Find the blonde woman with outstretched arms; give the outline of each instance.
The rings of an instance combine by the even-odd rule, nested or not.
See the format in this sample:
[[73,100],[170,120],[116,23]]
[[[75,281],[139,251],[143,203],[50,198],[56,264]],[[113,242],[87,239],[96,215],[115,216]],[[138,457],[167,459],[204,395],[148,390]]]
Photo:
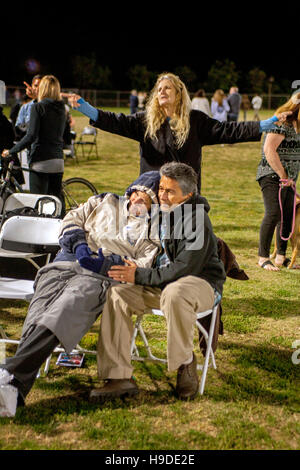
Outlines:
[[[159,170],[164,163],[175,161],[189,164],[197,173],[199,191],[201,184],[201,153],[203,145],[207,145],[253,141],[260,141],[262,132],[274,126],[274,121],[278,121],[278,117],[274,116],[269,120],[256,122],[220,122],[211,118],[204,113],[191,108],[191,101],[186,87],[179,77],[171,73],[164,73],[159,75],[149,97],[145,111],[131,115],[119,114],[95,108],[85,101],[79,95],[73,94],[67,95],[72,106],[90,118],[90,124],[104,131],[120,135],[138,141],[140,145],[140,173],[153,170]],[[284,115],[279,117],[284,119]]]

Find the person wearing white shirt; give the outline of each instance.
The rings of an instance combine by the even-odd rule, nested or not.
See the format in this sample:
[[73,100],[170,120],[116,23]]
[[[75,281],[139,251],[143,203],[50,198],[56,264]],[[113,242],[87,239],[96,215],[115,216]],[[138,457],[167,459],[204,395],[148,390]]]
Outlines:
[[201,111],[211,117],[209,102],[205,95],[205,91],[203,89],[199,89],[195,94],[191,104],[192,108],[192,109]]
[[262,105],[262,98],[258,95],[256,94],[253,98],[251,102],[252,106],[254,110],[254,120],[255,120],[259,121],[260,119],[258,111],[259,111]]

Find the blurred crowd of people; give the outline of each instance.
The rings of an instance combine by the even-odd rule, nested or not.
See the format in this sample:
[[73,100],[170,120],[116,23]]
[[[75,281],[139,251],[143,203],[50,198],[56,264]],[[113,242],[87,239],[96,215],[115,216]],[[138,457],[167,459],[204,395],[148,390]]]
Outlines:
[[240,112],[241,110],[243,113],[243,120],[247,121],[247,111],[252,108],[254,111],[254,120],[259,121],[260,119],[259,114],[262,104],[262,98],[257,94],[250,100],[247,94],[239,94],[239,88],[233,85],[229,90],[228,97],[222,89],[217,89],[212,96],[211,103],[209,101],[204,90],[200,88],[194,95],[192,102],[192,109],[199,110],[203,112],[209,116],[222,122],[229,121],[238,121]]
[[[261,97],[257,94],[254,95],[251,100],[247,94],[240,94],[238,87],[232,85],[227,96],[222,89],[215,90],[210,102],[204,89],[200,89],[195,92],[192,101],[192,109],[198,110],[203,112],[209,116],[222,122],[227,121],[238,121],[239,119],[240,112],[243,112],[243,120],[247,121],[247,112],[253,108],[254,113],[253,120],[258,121],[260,120],[259,112],[262,106],[263,101]],[[144,110],[147,98],[147,92],[142,91],[138,92],[135,88],[130,93],[129,101],[130,115]]]

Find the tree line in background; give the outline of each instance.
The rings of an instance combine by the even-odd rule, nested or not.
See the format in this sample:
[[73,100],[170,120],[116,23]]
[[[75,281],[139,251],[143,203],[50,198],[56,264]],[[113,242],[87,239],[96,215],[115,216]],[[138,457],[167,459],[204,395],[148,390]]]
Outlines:
[[[223,61],[217,60],[210,68],[207,73],[207,80],[199,82],[196,72],[187,65],[179,66],[174,69],[169,71],[179,75],[190,91],[195,91],[200,88],[204,88],[208,92],[213,92],[217,89],[220,88],[227,92],[231,86],[237,86],[242,90],[252,93],[264,94],[268,92],[271,84],[273,93],[286,93],[290,91],[291,84],[289,80],[276,80],[276,78],[267,76],[266,72],[258,67],[255,67],[245,73],[238,69],[235,63],[228,58]],[[98,65],[96,56],[93,54],[89,56],[78,56],[74,57],[72,62],[73,78],[74,82],[78,88],[97,88],[105,90],[115,89],[113,73],[109,66]],[[150,90],[154,83],[159,72],[151,70],[145,65],[136,64],[128,69],[127,76],[131,89],[144,90]]]

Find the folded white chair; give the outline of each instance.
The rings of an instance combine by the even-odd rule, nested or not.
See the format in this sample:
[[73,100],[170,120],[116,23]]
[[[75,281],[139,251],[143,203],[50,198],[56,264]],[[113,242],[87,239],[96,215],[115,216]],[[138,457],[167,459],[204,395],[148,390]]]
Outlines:
[[[47,263],[49,261],[51,254],[56,252],[59,247],[58,239],[60,231],[61,219],[19,216],[15,216],[8,219],[3,226],[0,233],[0,255],[5,252],[9,256],[15,257],[19,254],[20,256],[32,261],[31,257],[44,255],[47,254]],[[33,289],[34,281],[0,277],[0,298],[19,299],[30,301],[33,295]],[[19,340],[11,340],[6,337],[4,330],[0,327],[0,343],[19,344]],[[72,353],[82,353],[96,355],[96,351],[91,351],[83,348],[78,344]],[[51,357],[50,355],[45,364],[44,373],[48,373]],[[58,346],[54,351],[56,353],[65,351],[63,347]],[[36,265],[38,270],[41,267]]]
[[61,220],[52,218],[42,217],[44,218],[21,216],[15,216],[6,220],[2,227],[0,234],[0,257],[25,259],[35,266],[38,271],[40,265],[34,261],[34,258],[40,257],[46,255],[46,265],[49,261],[52,253],[54,253],[59,249],[58,240],[58,236],[60,228]]
[[55,196],[51,195],[36,194],[28,193],[12,193],[6,200],[2,212],[10,211],[19,208],[26,207],[30,207],[34,208],[39,200],[49,200],[42,205],[42,213],[45,215],[60,216],[62,208],[62,204],[59,198]]
[[[212,347],[212,341],[216,322],[218,306],[221,300],[221,296],[217,296],[213,308],[206,311],[197,313],[196,327],[203,335],[206,342],[206,352],[203,365],[198,364],[197,368],[202,371],[199,389],[199,393],[203,395],[207,373],[211,358],[211,364],[215,370],[217,368],[214,353]],[[167,363],[167,359],[156,357],[152,352],[144,330],[142,326],[142,322],[144,315],[140,316],[137,316],[131,343],[131,356],[132,360],[143,361],[147,360],[156,362]],[[147,357],[140,356],[136,343],[136,339],[138,332],[141,337],[147,352]],[[201,325],[200,320],[210,315],[211,315],[211,319],[209,331],[208,331]],[[161,310],[153,309],[144,313],[146,314],[152,314],[164,317],[164,314]]]
[[[20,300],[30,301],[33,295],[34,291],[33,289],[34,281],[2,277],[0,277],[0,298]],[[1,344],[19,344],[19,340],[13,340],[8,338],[0,324],[0,354],[1,352]]]
[[[57,217],[61,214],[62,204],[58,197],[51,195],[24,193],[12,193],[6,200],[3,209],[3,214],[6,212],[25,207],[35,208],[38,203],[41,214]],[[36,258],[44,255],[44,253],[30,253],[24,250],[7,250],[0,247],[0,257],[9,258],[19,258],[25,259],[31,263],[37,270],[41,266],[33,260]],[[46,263],[48,263],[51,255],[51,252],[46,259]]]
[[[0,233],[0,249],[1,257],[3,252],[15,258],[17,253],[22,257],[28,258],[31,256],[46,254],[48,260],[52,253],[57,251],[59,247],[58,239],[60,230],[61,220],[59,219],[19,216],[15,216],[8,219],[2,227]],[[4,277],[0,277],[0,298],[13,299],[21,299],[29,301],[33,295],[33,287],[34,281],[10,278]],[[0,326],[0,336],[4,339],[0,339],[0,343],[9,343],[18,344],[18,340],[9,340],[6,336],[2,328]]]

